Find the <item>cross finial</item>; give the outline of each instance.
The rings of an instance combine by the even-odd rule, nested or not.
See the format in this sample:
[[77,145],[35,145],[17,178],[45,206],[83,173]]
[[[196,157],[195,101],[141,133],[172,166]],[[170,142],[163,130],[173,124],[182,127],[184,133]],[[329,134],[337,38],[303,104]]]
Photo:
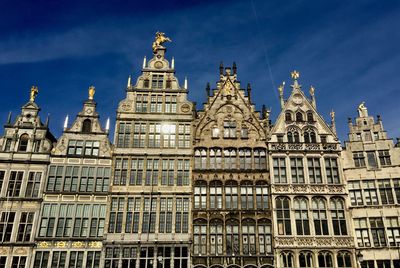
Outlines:
[[291,72],[291,77],[293,80],[297,80],[298,79],[300,75],[298,71],[295,70]]

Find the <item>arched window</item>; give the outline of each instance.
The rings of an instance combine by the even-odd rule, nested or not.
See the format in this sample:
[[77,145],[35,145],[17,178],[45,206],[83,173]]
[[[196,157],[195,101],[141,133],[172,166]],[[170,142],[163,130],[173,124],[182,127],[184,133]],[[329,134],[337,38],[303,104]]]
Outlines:
[[307,143],[316,143],[316,134],[314,130],[310,128],[307,128],[304,132],[304,142]]
[[206,209],[207,200],[207,186],[206,182],[202,181],[198,181],[195,186],[194,189],[194,208],[197,209]]
[[194,167],[197,169],[205,169],[207,168],[206,163],[207,165],[207,153],[205,149],[201,148],[197,149],[196,148],[194,154],[195,156],[195,162]]
[[314,122],[313,113],[310,111],[308,111],[307,114],[307,121],[310,122]]
[[210,209],[222,209],[222,183],[219,181],[212,181],[210,184]]
[[285,115],[285,121],[287,122],[291,122],[292,120],[292,114],[290,112],[286,112]]
[[308,203],[306,198],[302,197],[299,197],[294,199],[294,207],[295,211],[296,227],[297,235],[310,235],[309,223],[308,210]]
[[293,254],[292,252],[283,252],[280,254],[280,258],[281,266],[279,267],[286,268],[290,268],[294,267]]
[[224,169],[235,169],[237,168],[236,151],[236,150],[232,148],[228,148],[224,150]]
[[238,186],[237,182],[230,180],[231,181],[227,181],[225,185],[225,203],[226,209],[237,209],[238,207]]
[[273,252],[272,251],[272,239],[271,226],[271,222],[266,219],[262,219],[258,221],[258,232],[259,248],[260,254],[264,254]]
[[24,152],[27,151],[27,147],[29,139],[29,135],[27,134],[22,134],[20,137],[19,142],[18,151]]
[[210,169],[221,169],[222,157],[222,152],[220,148],[213,148],[211,149],[210,150]]
[[85,133],[90,133],[92,130],[92,123],[90,119],[85,119],[82,124],[82,132]]
[[228,220],[226,224],[226,251],[227,255],[234,255],[232,254],[238,255],[239,253],[240,246],[239,237],[239,222],[236,220]]
[[198,219],[200,220],[195,220],[193,226],[193,239],[194,251],[194,255],[206,254],[207,250],[207,221],[203,219]]
[[315,232],[316,235],[329,235],[328,228],[327,213],[326,208],[326,204],[325,199],[321,198],[313,198],[312,201],[312,207],[314,224]]
[[337,258],[337,263],[339,268],[350,268],[352,267],[351,256],[350,252],[344,251],[342,251],[338,253]]
[[318,257],[318,267],[323,268],[333,268],[333,264],[332,255],[330,252],[326,251],[321,251],[323,252],[319,252]]
[[216,220],[216,219],[210,221],[210,253],[214,255],[219,253],[219,255],[223,254],[223,224],[221,220]]
[[298,129],[291,127],[289,129],[288,127],[287,134],[287,138],[289,143],[298,143],[300,142],[299,133]]
[[279,236],[280,235],[291,235],[291,231],[290,212],[290,202],[289,198],[285,197],[277,197],[276,200],[276,207],[278,231]]
[[301,112],[297,112],[296,115],[296,121],[299,122],[303,122],[304,121],[303,118],[303,114]]
[[313,267],[313,262],[312,253],[307,251],[303,251],[299,253],[299,260],[300,268],[309,268]]
[[242,221],[242,234],[243,250],[243,254],[256,254],[256,240],[255,235],[256,233],[255,228],[255,224],[254,220],[248,219],[246,219]]
[[332,219],[332,223],[334,232],[334,235],[347,235],[346,221],[345,217],[344,202],[345,201],[340,198],[332,198],[330,201],[330,206]]
[[241,204],[241,209],[254,209],[254,202],[253,187],[254,187],[252,183],[248,181],[244,181],[240,186]]

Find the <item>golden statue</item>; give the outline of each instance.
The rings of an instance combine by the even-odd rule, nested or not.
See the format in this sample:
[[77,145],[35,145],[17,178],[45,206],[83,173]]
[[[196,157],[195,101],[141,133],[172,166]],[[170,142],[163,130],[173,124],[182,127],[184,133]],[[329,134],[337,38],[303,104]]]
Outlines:
[[90,86],[88,90],[89,100],[93,100],[93,99],[95,92],[95,88],[94,86]]
[[30,92],[30,102],[34,102],[36,97],[38,93],[38,87],[36,86],[32,86]]
[[291,72],[291,78],[295,80],[297,80],[298,79],[300,75],[298,71],[295,70]]
[[156,50],[160,45],[161,47],[163,43],[168,42],[172,42],[171,39],[165,36],[165,33],[161,32],[156,32],[155,40],[152,45],[153,52],[156,52]]

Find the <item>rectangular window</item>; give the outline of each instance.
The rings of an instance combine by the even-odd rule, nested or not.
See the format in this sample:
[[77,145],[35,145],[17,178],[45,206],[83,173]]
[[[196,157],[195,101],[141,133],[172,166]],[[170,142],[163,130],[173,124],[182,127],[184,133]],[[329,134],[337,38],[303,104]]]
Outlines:
[[0,194],[1,192],[4,181],[5,175],[5,171],[1,170],[0,171]]
[[234,121],[224,121],[224,138],[236,138],[236,122]]
[[114,184],[115,185],[126,185],[128,173],[128,159],[126,158],[117,158],[115,161]]
[[143,212],[142,229],[142,233],[154,233],[155,231],[156,218],[157,198],[144,198],[143,207]]
[[379,151],[378,151],[380,163],[381,166],[384,166],[391,165],[391,161],[390,157],[389,150],[381,150]]
[[135,107],[136,109],[134,110],[138,113],[147,113],[148,101],[148,95],[146,94],[137,94],[136,98]]
[[0,268],[6,268],[7,256],[0,256]]
[[365,160],[364,153],[362,152],[354,152],[353,154],[353,158],[355,166],[356,167],[365,167]]
[[47,267],[49,259],[49,252],[47,251],[36,251],[34,261],[33,267],[36,268],[38,268]]
[[42,209],[39,230],[39,237],[52,237],[54,234],[55,227],[56,217],[58,213],[57,204],[48,204],[44,203],[42,207]]
[[83,260],[84,252],[82,251],[72,251],[70,252],[69,263],[69,268],[82,268],[83,266]]
[[133,143],[133,147],[136,148],[143,148],[145,147],[146,133],[146,123],[142,122],[143,123],[135,123],[134,126]]
[[1,212],[0,217],[0,242],[10,242],[13,228],[16,212]]
[[178,147],[181,148],[190,148],[190,134],[191,128],[189,124],[179,124],[178,129]]
[[131,123],[129,122],[119,122],[117,136],[116,147],[121,148],[126,148],[130,147],[131,129]]
[[150,102],[150,112],[153,113],[161,113],[162,111],[162,104],[163,100],[162,99],[162,95],[151,95]]
[[166,148],[175,148],[176,144],[176,125],[175,123],[171,123],[169,124],[165,124],[161,125],[161,130],[163,143],[163,147]]
[[396,196],[397,204],[400,204],[400,179],[396,178],[397,179],[393,179],[394,187],[395,194]]
[[17,238],[17,242],[29,242],[31,238],[32,229],[34,216],[35,213],[33,212],[21,212],[20,221],[19,221]]
[[285,158],[273,158],[274,179],[274,182],[277,183],[287,183],[286,166],[285,162]]
[[[257,169],[265,169],[267,168],[266,163],[266,153],[265,149],[255,149],[254,152],[254,168]],[[233,149],[231,152],[235,152]],[[232,159],[235,160],[237,159]]]
[[62,166],[50,166],[49,171],[49,173],[47,185],[47,191],[52,192],[57,192],[61,191],[62,187],[62,182],[64,171],[64,167]]
[[163,159],[162,162],[162,168],[161,181],[161,185],[166,185],[173,186],[174,184],[174,177],[175,161],[171,159]]
[[149,124],[148,139],[148,147],[153,148],[160,148],[161,144],[160,142],[161,132],[161,124],[159,123],[151,123]]
[[303,163],[302,158],[290,158],[291,168],[292,183],[304,183],[304,174]]
[[157,159],[147,159],[147,166],[145,180],[145,185],[149,186],[150,185],[157,185],[158,183],[158,177],[159,171],[158,173],[159,165],[159,160]]
[[265,210],[269,208],[268,195],[268,186],[266,185],[256,185],[256,197],[257,209],[261,210],[263,209]]
[[7,197],[19,197],[21,189],[24,172],[20,171],[11,171],[8,184],[7,193]]
[[177,104],[177,100],[176,96],[172,95],[166,95],[165,100],[165,113],[176,113]]
[[364,198],[365,198],[366,205],[379,205],[375,183],[373,180],[369,180],[367,181],[363,181]]
[[391,185],[390,184],[390,180],[379,180],[378,183],[379,190],[381,202],[383,205],[388,204],[394,204],[394,199]]
[[[199,185],[194,187],[194,208],[197,209],[206,209],[207,201],[207,186],[203,185]],[[238,195],[237,190],[237,186],[235,186],[228,192],[230,193],[226,193],[227,195],[230,194],[235,197],[235,203],[231,203],[233,207],[236,203],[236,207],[237,209]],[[226,207],[229,208],[231,207]]]
[[[40,186],[41,180],[42,172],[29,172],[27,185],[25,195],[27,197],[38,197],[39,195]],[[1,190],[1,186],[0,188]]]
[[328,184],[339,184],[340,182],[339,171],[338,167],[338,163],[337,158],[325,158],[325,163],[327,179]]
[[322,177],[321,172],[320,159],[318,158],[308,158],[307,161],[308,167],[309,179],[310,183],[315,184],[323,183],[322,182]]
[[172,224],[173,198],[161,198],[160,200],[160,204],[159,229],[159,233],[171,233],[172,231]]
[[162,75],[153,75],[152,78],[152,86],[151,84],[152,89],[162,89],[163,87],[164,76]]
[[26,262],[27,257],[25,256],[13,256],[12,258],[12,262],[11,267],[14,268],[25,268]]
[[108,268],[117,268],[121,254],[122,253],[120,248],[118,247],[106,247],[105,252],[105,267]]
[[109,220],[109,225],[108,232],[111,233],[121,233],[122,231],[122,225],[124,209],[125,202],[125,198],[123,197],[112,197],[111,200],[111,204]]
[[175,226],[175,233],[188,233],[189,206],[189,199],[187,198],[176,198],[176,205]]
[[[89,268],[99,268],[100,266],[100,262],[101,252],[99,251],[88,251],[87,254],[86,267]],[[122,266],[125,267],[129,267],[127,266]]]
[[129,185],[142,185],[143,180],[144,168],[144,159],[131,159],[130,181]]
[[381,247],[386,246],[385,230],[384,227],[382,218],[378,217],[374,218],[369,218],[371,230],[373,241],[374,247]]
[[98,167],[97,170],[96,180],[95,183],[95,192],[108,192],[109,183],[111,174],[111,169],[109,168],[104,168]]
[[141,204],[141,199],[140,197],[136,197],[134,198],[128,198],[128,205],[127,210],[126,221],[125,232],[128,233],[138,233],[139,227],[140,210]]
[[386,231],[388,239],[388,244],[393,247],[399,247],[400,245],[400,228],[399,221],[398,217],[386,217],[385,222],[386,220],[386,223],[387,231]]
[[364,204],[362,196],[361,186],[360,185],[360,181],[349,181],[348,184],[349,193],[350,197],[351,205],[354,206],[361,206]]
[[367,156],[368,164],[370,168],[377,168],[377,163],[376,156],[374,151],[369,151],[368,153],[367,151]]
[[355,220],[354,218],[355,232],[357,240],[358,247],[370,247],[371,245],[368,229],[367,224],[367,219],[365,218],[356,218]]

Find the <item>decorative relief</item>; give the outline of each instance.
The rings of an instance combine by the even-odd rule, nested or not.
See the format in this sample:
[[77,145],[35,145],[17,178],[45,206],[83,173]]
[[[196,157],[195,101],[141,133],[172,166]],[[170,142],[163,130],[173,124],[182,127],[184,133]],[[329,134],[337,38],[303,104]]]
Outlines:
[[7,248],[0,248],[0,255],[7,255],[8,253],[8,252]]
[[336,150],[337,148],[337,144],[323,144],[323,149],[326,150]]
[[190,112],[190,108],[189,104],[183,104],[181,107],[181,112],[186,113]]
[[48,248],[50,245],[50,243],[46,241],[42,241],[37,244],[38,248]]
[[327,185],[327,190],[332,193],[344,193],[344,189],[345,190],[343,185],[329,185],[328,187]]
[[154,65],[154,66],[156,69],[160,69],[163,68],[163,63],[160,61],[156,61]]
[[89,243],[89,247],[92,248],[102,248],[102,242],[98,241],[93,241]]
[[329,246],[333,245],[333,238],[315,238],[316,242],[315,240],[317,246]]
[[287,185],[275,185],[273,186],[276,193],[277,192],[288,192],[289,190],[289,186]]
[[121,108],[123,111],[127,111],[131,110],[132,107],[130,103],[128,102],[124,102],[121,104]]
[[353,245],[353,239],[349,237],[338,237],[340,238],[335,238],[335,245],[339,247],[352,247]]
[[311,192],[316,193],[325,192],[325,186],[323,185],[310,185],[310,188]]
[[23,255],[27,254],[27,250],[24,248],[15,248],[13,253],[17,255]]
[[84,247],[85,244],[84,243],[80,241],[75,241],[77,242],[72,242],[72,247],[76,248],[80,248]]
[[306,150],[310,150],[315,151],[320,150],[320,148],[319,144],[306,144],[305,148]]
[[308,186],[306,185],[292,185],[293,192],[297,193],[301,193],[308,192]]
[[295,242],[295,238],[290,238],[292,237],[287,238],[283,237],[278,237],[280,238],[276,238],[276,244],[280,246],[294,246]]
[[298,143],[292,143],[288,144],[288,149],[291,150],[302,150],[303,148],[302,144]]
[[314,239],[312,238],[298,238],[297,241],[298,246],[311,246],[309,247],[313,246],[314,242]]
[[67,246],[67,242],[63,241],[60,241],[56,242],[55,246],[58,248],[65,248]]
[[274,144],[271,144],[271,149],[274,150],[285,150],[286,148],[285,144],[283,143],[278,143]]

